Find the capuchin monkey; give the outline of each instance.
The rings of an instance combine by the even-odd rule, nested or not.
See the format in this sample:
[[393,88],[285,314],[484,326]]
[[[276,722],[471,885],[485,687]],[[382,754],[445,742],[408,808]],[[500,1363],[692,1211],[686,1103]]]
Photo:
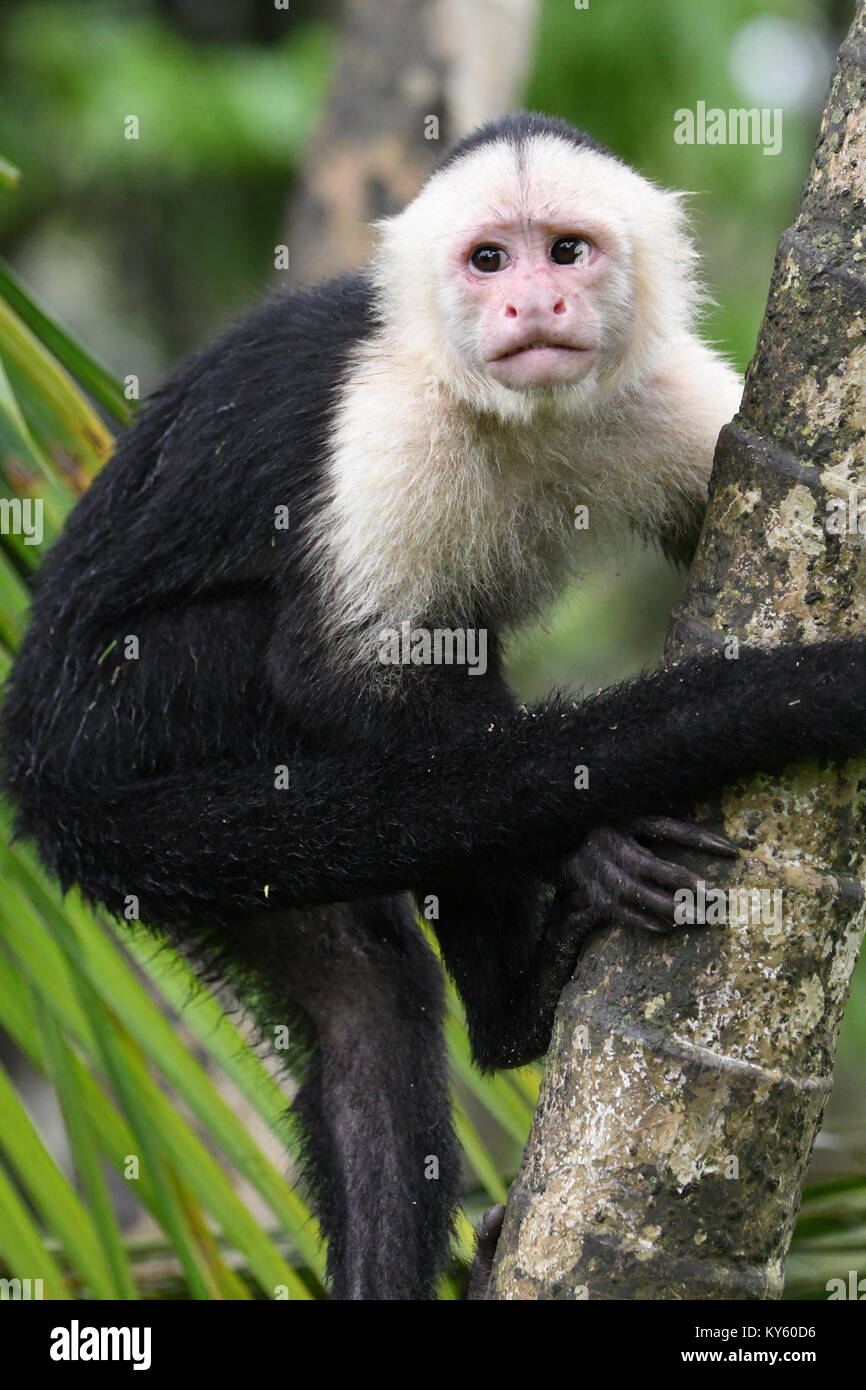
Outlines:
[[[672,925],[674,890],[697,882],[686,868],[652,852],[662,840],[724,854],[728,842],[688,823],[689,804],[732,777],[817,754],[840,758],[862,747],[866,654],[856,641],[697,657],[588,697],[518,707],[501,671],[504,636],[544,607],[585,562],[585,537],[619,546],[630,531],[686,561],[698,538],[716,435],[738,406],[740,381],[694,330],[701,297],[681,203],[562,121],[527,113],[487,126],[455,145],[404,212],[382,223],[373,263],[360,273],[267,303],[178,370],[135,421],[47,557],[6,698],[2,740],[6,786],[18,808],[18,832],[34,839],[53,874],[117,916],[137,915],[206,971],[218,969],[254,1007],[264,1031],[287,1022],[306,1059],[294,1108],[304,1134],[307,1175],[325,1236],[334,1299],[431,1299],[446,1258],[461,1174],[446,1081],[440,969],[416,922],[420,903],[464,1003],[475,1061],[484,1069],[519,1066],[546,1051],[555,1006],[589,932],[609,922],[658,932]],[[589,531],[575,529],[575,507],[588,507]]]

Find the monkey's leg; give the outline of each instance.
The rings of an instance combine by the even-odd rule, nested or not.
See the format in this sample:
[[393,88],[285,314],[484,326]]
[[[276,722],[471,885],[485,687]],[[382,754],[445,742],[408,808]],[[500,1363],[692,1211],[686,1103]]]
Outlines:
[[457,881],[436,899],[439,915],[436,925],[444,960],[463,999],[474,1058],[484,1070],[522,1065],[547,1051],[555,1011],[562,991],[574,973],[580,953],[591,932],[610,924],[659,933],[674,928],[675,889],[696,889],[701,880],[692,870],[651,853],[634,836],[700,850],[704,854],[731,856],[737,852],[729,842],[697,826],[665,818],[641,818],[624,830],[602,828],[591,832],[566,864],[559,892],[552,899],[542,885],[479,879]]
[[301,1087],[292,1108],[302,1131],[305,1174],[328,1247],[327,1267],[334,1300],[417,1300],[434,1298],[437,1277],[448,1260],[453,1213],[459,1188],[460,1156],[452,1128],[443,1039],[441,970],[418,930],[408,900],[390,898],[281,914],[259,913],[241,922],[232,938],[219,944],[219,966],[254,1008],[265,1038],[279,1025],[288,1025],[293,1049],[301,1054]]
[[[484,1071],[523,1065],[546,1050],[555,1007],[564,985],[573,972],[582,938],[569,911],[568,946],[562,950],[557,939],[551,951],[547,930],[553,906],[541,883],[476,877],[472,879],[453,879],[443,892],[423,894],[423,903],[435,902],[439,916],[434,923],[445,963],[463,1001],[473,1057]],[[555,931],[561,914],[555,913]]]

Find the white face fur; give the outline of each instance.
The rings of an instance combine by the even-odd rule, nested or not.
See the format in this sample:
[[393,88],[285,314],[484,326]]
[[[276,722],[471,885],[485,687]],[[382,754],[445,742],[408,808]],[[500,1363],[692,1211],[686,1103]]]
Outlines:
[[[311,535],[335,632],[424,622],[430,614],[471,625],[474,613],[507,627],[537,611],[585,561],[588,547],[620,547],[629,531],[663,533],[703,497],[717,435],[740,401],[738,376],[692,330],[700,295],[679,195],[662,190],[612,158],[545,132],[517,147],[503,140],[481,146],[434,175],[404,212],[380,225],[380,245],[372,267],[382,325],[358,347],[338,403],[325,493]],[[494,272],[477,268],[485,246],[503,253]],[[575,507],[589,507],[589,531],[575,529]]]
[[[380,224],[381,242],[374,266],[389,326],[403,340],[411,323],[413,340],[400,346],[427,360],[432,374],[447,377],[467,401],[506,417],[524,416],[552,395],[561,409],[597,402],[598,391],[618,385],[625,374],[639,374],[661,342],[682,333],[693,319],[697,296],[693,278],[694,251],[686,233],[679,195],[659,188],[613,158],[542,133],[517,146],[503,140],[480,147],[434,175],[404,212]],[[429,325],[429,343],[419,344],[419,325]]]

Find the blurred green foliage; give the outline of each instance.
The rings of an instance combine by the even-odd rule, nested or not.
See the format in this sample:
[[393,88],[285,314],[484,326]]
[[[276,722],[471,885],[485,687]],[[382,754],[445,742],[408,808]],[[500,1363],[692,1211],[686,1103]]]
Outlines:
[[[158,5],[62,2],[8,4],[0,18],[5,103],[0,116],[0,148],[26,172],[15,195],[0,202],[0,245],[41,294],[85,341],[95,343],[120,377],[134,371],[148,393],[177,356],[194,348],[265,288],[297,161],[324,97],[329,74],[329,31],[320,23],[300,22],[289,16],[269,44],[200,42],[168,25]],[[129,115],[139,120],[139,139],[124,138]]]
[[[671,0],[662,3],[622,0],[577,12],[569,3],[544,3],[537,64],[528,95],[529,104],[556,111],[592,133],[644,173],[662,183],[692,192],[692,213],[709,280],[719,305],[708,317],[708,337],[718,341],[740,367],[745,368],[753,349],[779,232],[791,222],[811,154],[817,121],[838,38],[828,16],[808,0]],[[803,60],[818,70],[800,104],[784,107],[784,139],[781,154],[766,157],[757,145],[677,145],[673,138],[673,113],[703,100],[708,107],[779,107],[772,70],[773,50],[767,53],[767,87],[762,94],[746,89],[735,80],[736,39],[750,22],[776,16],[782,23],[781,34],[803,41]]]

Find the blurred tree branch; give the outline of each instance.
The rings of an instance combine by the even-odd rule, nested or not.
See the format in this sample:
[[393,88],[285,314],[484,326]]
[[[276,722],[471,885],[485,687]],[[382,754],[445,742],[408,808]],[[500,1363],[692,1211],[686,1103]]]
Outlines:
[[[778,1297],[806,1170],[831,1082],[835,1044],[863,926],[864,762],[799,766],[779,777],[758,776],[731,787],[702,816],[721,822],[743,851],[722,886],[767,891],[782,910],[688,933],[661,946],[611,931],[592,942],[561,1002],[535,1124],[511,1197],[489,1297],[504,1299],[764,1299]],[[735,638],[762,646],[866,631],[866,554],[860,530],[835,532],[828,515],[857,516],[858,487],[866,485],[866,0],[858,0],[854,23],[840,51],[797,221],[780,241],[766,313],[739,415],[720,435],[702,539],[682,602],[671,622],[667,660]]]
[[470,6],[459,0],[398,0],[384,6],[376,0],[344,0],[335,72],[325,118],[310,148],[292,206],[288,239],[294,281],[309,283],[365,261],[371,249],[370,222],[396,212],[414,196],[430,168],[451,141],[478,123],[505,113],[520,102],[531,54],[538,0],[477,0]]

